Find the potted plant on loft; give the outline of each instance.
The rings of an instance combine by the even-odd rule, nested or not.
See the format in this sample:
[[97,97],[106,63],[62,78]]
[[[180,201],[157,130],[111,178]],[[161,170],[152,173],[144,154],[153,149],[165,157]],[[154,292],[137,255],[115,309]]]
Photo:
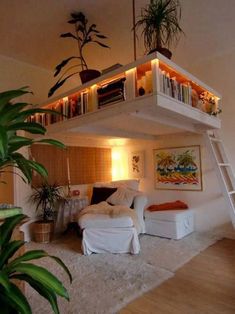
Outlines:
[[146,7],[141,9],[141,14],[134,26],[134,28],[142,27],[142,34],[144,38],[144,45],[146,50],[149,54],[155,51],[159,52],[165,56],[170,59],[172,54],[169,48],[172,44],[177,44],[178,41],[181,34],[184,33],[179,24],[181,17],[181,6],[179,0],[150,0],[150,3]]
[[29,198],[30,202],[36,204],[36,211],[41,210],[39,217],[41,219],[34,222],[33,227],[34,239],[36,242],[47,243],[51,241],[53,236],[54,228],[54,218],[58,202],[65,200],[65,198],[61,195],[60,191],[61,187],[56,184],[50,184],[46,181],[38,187],[33,187],[33,192]]
[[[54,313],[59,314],[59,310],[57,302],[57,296],[61,296],[69,300],[68,292],[61,282],[50,272],[46,269],[29,262],[44,257],[49,257],[56,261],[65,271],[68,275],[71,283],[72,278],[68,269],[64,263],[57,257],[51,256],[42,250],[30,250],[20,256],[16,257],[16,253],[23,247],[25,241],[19,240],[11,240],[13,231],[19,223],[21,223],[26,216],[22,214],[18,214],[14,216],[6,218],[0,227],[0,295],[1,313],[9,314],[18,313],[32,313],[32,310],[26,297],[16,284],[17,281],[26,282],[50,303]],[[37,141],[25,136],[17,134],[20,131],[27,131],[27,133],[45,135],[46,129],[39,124],[27,121],[27,118],[36,113],[51,112],[51,110],[45,110],[37,108],[28,108],[28,104],[24,102],[19,102],[13,103],[12,100],[29,92],[24,87],[17,90],[12,90],[0,93],[0,173],[8,171],[8,166],[13,166],[21,172],[19,174],[25,182],[30,183],[32,179],[33,170],[44,177],[48,174],[44,166],[32,160],[30,160],[17,150],[28,146]],[[64,148],[63,144],[57,141],[48,139],[37,140]]]
[[[97,77],[101,74],[98,70],[88,69],[88,66],[84,56],[84,50],[87,45],[93,43],[98,45],[104,48],[109,48],[109,46],[101,42],[101,40],[108,38],[101,34],[97,29],[95,24],[88,24],[88,20],[82,12],[72,12],[71,15],[71,19],[68,20],[68,23],[74,25],[74,33],[70,32],[64,33],[59,36],[62,38],[70,38],[75,41],[78,51],[78,55],[72,56],[64,60],[56,66],[55,70],[54,77],[57,77],[66,66],[70,65],[59,78],[53,87],[49,90],[48,97],[52,96],[56,90],[62,86],[69,78],[77,74],[80,74],[81,81],[84,83]],[[78,68],[81,68],[81,71],[77,71]],[[76,69],[74,72],[72,70]]]

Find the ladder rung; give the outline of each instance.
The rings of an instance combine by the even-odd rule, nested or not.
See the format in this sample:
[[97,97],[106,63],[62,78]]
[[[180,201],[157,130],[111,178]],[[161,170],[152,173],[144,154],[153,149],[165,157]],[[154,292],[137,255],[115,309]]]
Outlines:
[[221,143],[223,141],[220,139],[215,137],[211,137],[210,135],[210,140],[212,141]]
[[218,166],[223,167],[230,167],[230,164],[228,163],[218,163]]
[[230,195],[235,194],[235,191],[231,191],[227,193]]

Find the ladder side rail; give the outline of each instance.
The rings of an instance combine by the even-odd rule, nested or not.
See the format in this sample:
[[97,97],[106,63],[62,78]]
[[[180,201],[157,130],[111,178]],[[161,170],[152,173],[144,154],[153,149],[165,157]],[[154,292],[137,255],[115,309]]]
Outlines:
[[220,187],[223,195],[225,199],[229,205],[229,210],[231,219],[234,226],[235,226],[235,206],[233,197],[229,193],[226,180],[220,166],[219,165],[217,159],[216,153],[214,149],[213,145],[210,139],[210,134],[209,136],[206,132],[204,135],[205,142],[210,156],[214,166]]
[[[224,162],[229,164],[230,163],[227,156],[228,156],[228,154],[226,150],[226,148],[223,144],[223,142],[222,140],[217,144],[220,150],[221,155]],[[235,175],[232,167],[231,166],[227,168],[228,174],[233,186],[234,191],[235,189]],[[221,139],[220,134],[218,130],[214,130],[213,132],[216,138],[217,138]]]

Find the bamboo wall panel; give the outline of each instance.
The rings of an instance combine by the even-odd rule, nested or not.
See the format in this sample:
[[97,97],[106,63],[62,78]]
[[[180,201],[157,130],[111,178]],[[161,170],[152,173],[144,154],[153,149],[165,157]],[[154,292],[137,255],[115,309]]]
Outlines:
[[71,176],[71,184],[86,184],[93,183],[99,181],[111,181],[111,149],[104,148],[82,147],[69,147],[68,151],[70,168]]
[[[49,173],[48,180],[50,184],[56,183],[60,185],[67,185],[69,177],[68,175],[67,158],[69,162],[70,182],[71,185],[86,184],[90,184],[99,181],[111,181],[111,168],[112,164],[111,155],[111,149],[107,148],[83,147],[68,147],[65,151],[52,146],[46,145],[33,145],[31,150],[33,158],[45,166]],[[38,175],[34,175],[33,180],[33,186],[39,186],[43,180]]]
[[[31,152],[34,159],[38,162],[44,165],[48,172],[48,180],[49,184],[67,185],[68,182],[67,167],[66,159],[67,155],[67,150],[60,149],[56,147],[48,145],[33,145],[31,148]],[[43,180],[40,176],[35,173],[33,177],[32,186],[40,186]]]
[[111,181],[112,179],[112,164],[111,151],[110,149],[102,148],[95,148],[95,162],[96,182],[104,181],[102,182]]

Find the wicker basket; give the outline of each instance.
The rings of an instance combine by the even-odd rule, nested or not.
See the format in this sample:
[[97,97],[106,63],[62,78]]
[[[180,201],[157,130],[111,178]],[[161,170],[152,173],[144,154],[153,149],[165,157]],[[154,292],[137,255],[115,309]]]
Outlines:
[[44,243],[48,243],[52,240],[54,231],[54,221],[35,221],[33,225],[34,241],[37,242]]

